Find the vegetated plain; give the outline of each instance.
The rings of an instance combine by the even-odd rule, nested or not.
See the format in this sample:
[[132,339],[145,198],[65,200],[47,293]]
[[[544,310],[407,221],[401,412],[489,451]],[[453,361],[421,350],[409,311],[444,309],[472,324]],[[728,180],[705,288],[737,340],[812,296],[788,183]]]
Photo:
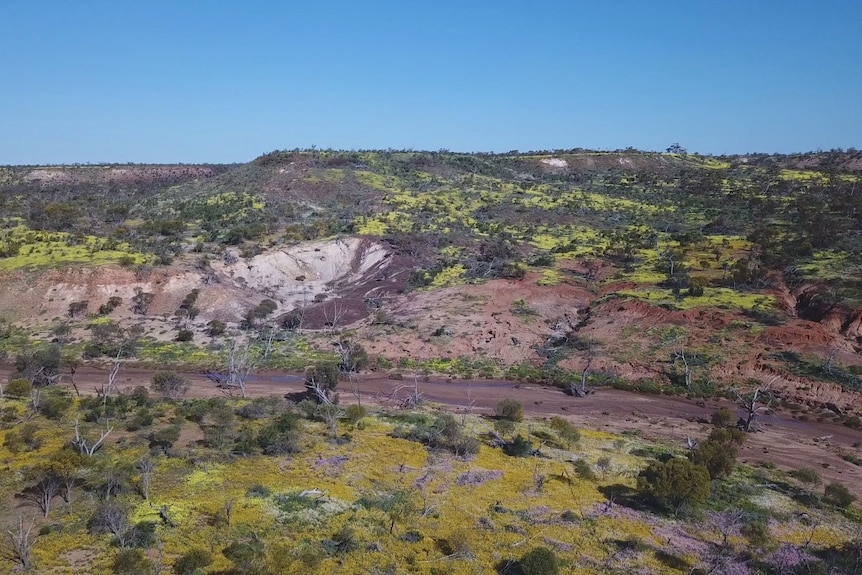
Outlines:
[[[826,468],[747,467],[735,458],[776,413],[800,426],[822,422],[859,429],[862,376],[862,204],[859,193],[862,153],[837,151],[785,156],[707,157],[684,153],[566,151],[495,154],[437,152],[296,150],[272,152],[242,166],[25,166],[0,168],[0,353],[10,375],[3,383],[0,497],[4,508],[4,568],[47,573],[290,573],[294,572],[465,573],[645,572],[770,573],[860,572],[859,447],[823,436],[816,443],[842,463]],[[701,421],[688,442],[648,440],[638,427],[617,435],[572,426],[572,417],[537,418],[512,399],[501,399],[494,414],[474,409],[483,378],[549,386],[585,401],[608,387],[730,405]],[[298,373],[306,388],[285,398],[276,384],[262,397],[246,397],[254,373]],[[460,405],[435,405],[421,396],[426,379],[461,381]],[[190,371],[206,372],[225,397],[187,399]],[[105,380],[94,390],[76,382],[74,373],[88,364],[104,366]],[[371,395],[362,387],[370,372],[393,381],[392,393]],[[123,370],[153,370],[150,387],[124,385]]]

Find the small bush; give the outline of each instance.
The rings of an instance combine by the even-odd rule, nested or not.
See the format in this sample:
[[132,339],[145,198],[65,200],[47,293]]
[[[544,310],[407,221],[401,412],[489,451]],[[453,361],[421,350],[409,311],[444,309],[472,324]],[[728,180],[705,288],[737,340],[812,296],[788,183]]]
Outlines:
[[818,472],[812,468],[803,468],[790,472],[790,475],[802,482],[813,485],[820,484],[821,478]]
[[573,463],[575,473],[579,478],[590,481],[594,481],[598,478],[592,468],[587,461],[583,459],[579,459]]
[[168,427],[157,430],[150,435],[150,447],[157,447],[162,449],[166,453],[179,438],[181,433],[181,427],[177,425],[173,425]]
[[271,494],[271,490],[267,487],[259,484],[249,487],[246,493],[246,497],[253,498],[268,498]]
[[521,569],[524,575],[557,575],[560,571],[559,561],[556,555],[552,550],[545,547],[537,547],[524,554],[520,560]]
[[506,419],[501,419],[494,422],[494,428],[497,433],[502,436],[511,435],[515,430],[515,424],[513,421]]
[[187,329],[180,329],[177,333],[176,338],[175,336],[175,341],[180,342],[188,342],[193,341],[194,337],[194,331]]
[[263,557],[264,551],[262,542],[258,540],[250,542],[233,542],[221,551],[224,556],[236,565],[237,569],[244,573],[248,573],[251,569],[253,565]]
[[849,491],[845,485],[835,482],[829,484],[825,487],[823,500],[828,503],[840,508],[847,508],[856,500],[856,496]]
[[211,553],[204,549],[193,549],[177,559],[174,565],[174,573],[177,575],[195,575],[201,569],[205,568],[213,562],[213,557]]
[[367,416],[367,409],[363,406],[358,404],[354,404],[347,407],[345,411],[345,415],[347,420],[351,425],[355,425],[362,419]]
[[225,333],[227,327],[225,323],[219,320],[214,319],[208,322],[206,330],[207,335],[211,337],[216,337],[221,335]]
[[533,448],[530,441],[519,434],[513,438],[511,442],[506,443],[503,447],[503,450],[507,455],[517,457],[527,457],[533,455]]
[[144,408],[139,410],[136,414],[127,421],[126,426],[126,430],[132,432],[151,426],[153,424],[154,418],[153,414],[148,409]]
[[862,428],[862,418],[854,415],[845,419],[842,424],[853,429],[858,429]]
[[495,408],[495,413],[498,418],[508,420],[514,422],[519,422],[523,420],[523,406],[518,401],[511,399],[504,399],[497,404]]
[[130,399],[139,406],[145,406],[149,404],[149,390],[145,387],[140,385],[133,388],[129,395]]
[[73,399],[63,391],[53,391],[50,393],[43,393],[39,403],[38,411],[48,419],[57,420],[61,419],[72,405]]
[[639,474],[637,482],[638,490],[641,494],[654,500],[661,505],[669,507],[676,512],[684,505],[697,505],[707,500],[710,495],[710,475],[706,468],[683,458],[673,458],[665,462],[652,462]]
[[769,549],[773,544],[772,536],[768,526],[764,520],[756,519],[746,523],[740,528],[740,532],[748,541],[751,546],[760,549]]
[[570,447],[574,444],[580,441],[581,436],[579,430],[571,423],[562,417],[554,416],[551,420],[550,425],[565,444]]
[[153,375],[151,387],[155,392],[160,393],[171,399],[177,399],[186,393],[190,385],[188,379],[182,375],[172,371],[158,371]]
[[736,422],[734,414],[728,407],[722,407],[711,415],[711,424],[719,428],[726,428],[733,427]]
[[152,571],[153,565],[141,549],[126,549],[120,551],[114,560],[112,567],[113,573],[120,575],[150,575]]
[[280,455],[300,452],[300,438],[301,424],[298,416],[293,413],[284,413],[259,431],[256,442],[265,455]]
[[29,397],[32,389],[32,384],[27,380],[22,378],[10,380],[5,389],[6,394],[12,397],[22,398]]
[[708,471],[711,479],[722,478],[730,475],[736,463],[739,446],[745,441],[745,435],[741,430],[718,427],[712,431],[706,440],[697,445],[691,454],[691,459],[695,464],[704,466]]
[[37,425],[33,423],[26,423],[15,429],[9,431],[4,439],[3,445],[12,453],[17,453],[24,450],[35,450],[42,446],[42,440],[34,436],[39,429]]

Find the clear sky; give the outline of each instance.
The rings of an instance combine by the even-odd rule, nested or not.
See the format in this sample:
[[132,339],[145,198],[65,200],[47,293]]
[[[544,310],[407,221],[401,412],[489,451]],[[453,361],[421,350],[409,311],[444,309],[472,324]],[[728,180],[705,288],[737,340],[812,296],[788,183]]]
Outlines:
[[701,153],[787,152],[862,146],[862,0],[579,0],[389,0],[235,0],[0,0],[0,164],[92,162],[241,162],[271,150],[299,147],[448,149],[462,151],[499,151],[585,147],[661,150],[675,142]]

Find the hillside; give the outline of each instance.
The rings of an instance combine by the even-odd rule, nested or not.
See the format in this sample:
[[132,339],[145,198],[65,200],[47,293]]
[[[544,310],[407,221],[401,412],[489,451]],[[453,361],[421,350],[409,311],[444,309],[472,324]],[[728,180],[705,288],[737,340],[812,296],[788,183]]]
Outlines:
[[[70,331],[63,344],[83,346],[90,323],[117,321],[124,329],[140,323],[153,341],[171,340],[181,328],[190,330],[203,355],[217,356],[219,342],[204,334],[212,319],[237,328],[264,298],[276,306],[266,317],[250,322],[278,329],[287,317],[302,316],[300,339],[322,350],[330,349],[330,326],[348,330],[382,370],[391,364],[427,372],[504,375],[563,385],[586,369],[595,382],[679,388],[702,394],[755,379],[786,392],[788,401],[855,409],[845,390],[858,391],[862,343],[862,283],[859,262],[862,205],[857,194],[860,152],[837,152],[779,156],[756,155],[722,158],[680,154],[570,151],[492,155],[414,152],[338,152],[313,150],[269,153],[248,164],[232,166],[130,166],[18,167],[2,169],[0,196],[4,226],[0,234],[0,272],[4,273],[0,317],[21,330],[0,345],[11,358],[22,338],[52,339],[51,330]],[[183,300],[196,288],[194,318],[181,310]],[[151,294],[146,310],[132,304],[136,293]],[[109,298],[119,302],[105,313]]]
[[[837,495],[862,496],[862,152],[717,157],[680,153],[568,150],[476,155],[449,152],[296,150],[270,152],[245,165],[0,166],[0,404],[3,415],[0,496],[11,532],[15,517],[36,514],[32,556],[36,572],[413,573],[529,572],[531,548],[549,549],[565,572],[735,573],[858,572],[859,508]],[[707,481],[706,495],[683,505],[657,494],[652,473],[669,460],[697,463],[716,428],[722,452],[740,452],[740,459]],[[68,459],[79,426],[90,444],[110,428],[105,444],[58,475],[39,462]],[[188,373],[190,389],[174,394],[156,385],[146,394],[157,370]],[[510,423],[493,409],[504,399],[521,401],[526,417]],[[47,478],[75,477],[45,500],[38,497]],[[100,513],[123,518],[112,528]],[[24,564],[7,554],[3,568]]]

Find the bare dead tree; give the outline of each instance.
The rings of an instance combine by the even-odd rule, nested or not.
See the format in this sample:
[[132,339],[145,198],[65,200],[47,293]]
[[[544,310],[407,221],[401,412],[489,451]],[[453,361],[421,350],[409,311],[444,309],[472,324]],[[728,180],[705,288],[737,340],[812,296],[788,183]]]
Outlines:
[[760,415],[768,411],[774,399],[774,395],[770,392],[770,387],[774,379],[766,386],[762,388],[758,387],[752,392],[744,395],[735,390],[734,391],[737,403],[746,411],[746,418],[740,418],[739,427],[747,432],[751,432],[755,421]]
[[351,392],[357,402],[357,404],[361,406],[361,394],[359,390],[359,379],[358,374],[354,371],[352,371],[347,374],[349,381],[351,385]]
[[113,360],[110,373],[109,374],[107,387],[105,391],[105,397],[113,391],[119,394],[119,389],[117,385],[117,379],[121,366],[120,358],[121,359],[122,350],[119,350]]
[[6,531],[7,546],[5,555],[23,570],[29,570],[32,566],[31,553],[35,538],[32,533],[35,521],[31,519],[29,526],[25,524],[23,517],[19,514],[17,528]]
[[141,474],[140,484],[141,494],[145,500],[149,500],[149,489],[153,472],[155,465],[151,459],[147,458],[141,458],[136,464],[136,468]]
[[823,372],[827,375],[832,375],[832,368],[834,359],[838,352],[838,348],[833,348],[831,351],[829,356],[822,369]]
[[59,494],[62,486],[60,478],[49,470],[42,470],[39,473],[34,484],[20,493],[19,497],[33,504],[41,511],[44,517],[48,517],[51,507],[52,500]]
[[225,521],[225,523],[228,527],[231,526],[232,520],[232,514],[235,502],[235,499],[231,498],[224,502],[222,509],[223,514]]
[[333,438],[337,437],[337,431],[338,419],[342,411],[335,405],[331,403],[322,403],[318,406],[317,411],[318,415],[323,419],[330,433]]
[[810,546],[816,531],[822,523],[823,518],[819,516],[813,519],[808,516],[807,525],[811,528],[802,549],[808,549]]
[[130,546],[137,537],[137,530],[131,525],[128,512],[126,508],[117,503],[103,503],[98,509],[91,520],[91,528],[97,533],[109,533],[113,536],[116,543],[120,549],[124,549]]
[[346,307],[341,305],[336,299],[332,304],[331,308],[325,304],[323,306],[323,311],[325,323],[325,333],[330,334],[334,332],[345,315],[347,311]]
[[746,515],[745,511],[737,509],[729,509],[727,510],[708,514],[707,519],[708,524],[720,534],[722,538],[721,545],[723,548],[727,548],[729,544],[729,537],[734,534],[744,522]]
[[[391,391],[388,395],[384,394],[377,394],[381,402],[393,402],[397,401],[400,408],[405,409],[409,409],[418,406],[422,401],[422,395],[419,391],[418,382],[418,378],[414,378],[414,384],[409,384],[399,385]],[[406,397],[400,398],[399,394],[406,389],[412,390]]]
[[273,346],[277,332],[276,326],[271,323],[265,323],[260,327],[257,340],[263,345],[262,359],[267,359],[272,352]]
[[[586,397],[595,391],[588,383],[592,370],[592,365],[596,355],[595,342],[590,339],[582,339],[578,345],[585,345],[585,347],[579,348],[585,352],[585,356],[586,362],[579,381],[575,379],[570,381],[567,390],[569,394],[575,397]],[[571,341],[575,341],[576,336],[574,332],[570,332],[566,337]]]
[[569,392],[572,396],[579,397],[585,397],[595,391],[590,387],[588,385],[588,379],[591,371],[592,357],[588,357],[586,366],[583,370],[581,376],[580,381],[572,380],[569,385]]
[[682,361],[684,368],[684,382],[687,390],[691,390],[692,382],[692,373],[693,371],[686,353],[684,345],[681,345],[679,350],[674,352],[674,363],[677,361]]
[[418,406],[422,401],[422,395],[419,390],[419,386],[418,375],[414,374],[413,379],[412,393],[411,393],[402,401],[401,406],[402,409],[412,409]]
[[463,427],[466,423],[466,419],[468,415],[473,413],[477,399],[473,397],[472,392],[472,384],[468,382],[467,389],[467,402],[465,407],[462,413],[462,418],[461,423]]
[[40,406],[41,400],[41,388],[37,387],[32,387],[30,394],[30,407],[33,412],[38,412]]
[[240,344],[234,339],[229,350],[227,364],[228,372],[226,376],[215,375],[211,375],[210,378],[217,382],[218,386],[230,395],[234,390],[238,389],[242,397],[246,397],[246,382],[251,372],[257,364],[258,360],[253,351],[250,343]]
[[113,431],[113,427],[108,427],[106,421],[106,430],[100,434],[99,440],[92,442],[81,435],[79,428],[79,418],[76,417],[74,429],[75,431],[75,438],[72,442],[72,445],[78,449],[80,454],[92,457],[102,446],[108,435]]
[[332,404],[332,400],[330,396],[329,390],[318,378],[311,376],[306,379],[306,387],[314,396],[319,404],[326,405]]

